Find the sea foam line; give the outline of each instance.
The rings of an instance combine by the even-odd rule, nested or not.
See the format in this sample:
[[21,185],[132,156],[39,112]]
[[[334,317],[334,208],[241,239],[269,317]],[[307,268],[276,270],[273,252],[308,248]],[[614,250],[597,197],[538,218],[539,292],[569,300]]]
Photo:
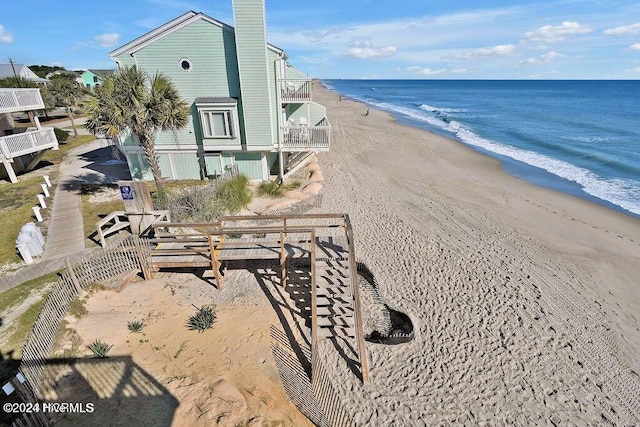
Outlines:
[[[455,120],[448,120],[408,108],[388,103],[360,100],[377,107],[413,118],[451,133],[466,144],[478,147],[493,153],[505,156],[532,166],[540,168],[552,174],[576,183],[580,185],[585,193],[611,203],[640,216],[640,182],[626,179],[603,179],[587,169],[578,167],[567,162],[549,157],[532,151],[524,150],[485,139],[476,134]],[[429,110],[425,107],[420,110],[437,112],[443,109]]]

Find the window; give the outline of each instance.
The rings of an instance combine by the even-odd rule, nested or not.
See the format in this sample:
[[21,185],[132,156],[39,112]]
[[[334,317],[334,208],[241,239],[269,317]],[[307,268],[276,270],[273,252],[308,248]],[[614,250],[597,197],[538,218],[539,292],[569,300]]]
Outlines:
[[233,138],[231,114],[230,111],[224,110],[222,111],[202,111],[201,114],[203,134],[205,138]]
[[98,82],[98,78],[97,76],[93,76],[93,82],[96,83]]
[[185,58],[181,58],[179,63],[180,67],[183,71],[187,72],[191,70],[192,65],[189,59]]

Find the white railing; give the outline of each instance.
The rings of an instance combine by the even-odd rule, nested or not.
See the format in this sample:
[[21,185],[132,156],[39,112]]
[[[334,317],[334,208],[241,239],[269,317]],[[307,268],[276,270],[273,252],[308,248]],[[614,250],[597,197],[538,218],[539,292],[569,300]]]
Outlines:
[[282,146],[285,151],[314,150],[328,150],[330,146],[330,140],[331,126],[327,124],[320,126],[282,126],[283,138]]
[[0,138],[0,151],[6,159],[18,157],[27,154],[52,148],[57,149],[58,143],[53,128],[47,128],[1,137]]
[[283,102],[302,102],[311,100],[311,79],[281,79],[280,84],[281,98]]
[[39,89],[35,88],[24,89],[12,88],[2,88],[0,91],[0,113],[7,113],[23,111],[39,110],[45,108],[44,103],[40,94]]

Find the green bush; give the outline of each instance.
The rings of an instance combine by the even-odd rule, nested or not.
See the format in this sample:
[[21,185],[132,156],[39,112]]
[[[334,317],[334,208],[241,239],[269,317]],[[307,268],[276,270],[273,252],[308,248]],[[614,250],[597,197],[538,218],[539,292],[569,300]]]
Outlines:
[[96,340],[91,344],[87,346],[93,353],[96,357],[101,358],[106,358],[107,353],[108,353],[113,346],[114,345],[109,345],[99,340]]
[[198,312],[190,317],[187,322],[187,326],[189,330],[196,330],[202,332],[207,329],[211,328],[217,317],[213,306],[205,306],[198,309]]
[[168,209],[173,220],[179,222],[213,222],[220,216],[226,214],[235,214],[248,204],[251,200],[251,192],[248,185],[249,181],[246,176],[240,176],[234,179],[207,185],[198,185],[173,189],[169,191],[163,199],[156,198],[153,205],[160,209]]
[[70,132],[59,128],[54,127],[54,132],[58,142],[66,142],[70,134]]
[[128,322],[128,328],[130,332],[135,332],[133,333],[141,332],[144,327],[145,326],[143,321],[142,321],[134,320],[136,321],[132,321]]
[[256,193],[260,196],[266,196],[270,197],[277,198],[283,197],[286,192],[297,188],[302,184],[297,180],[287,184],[280,184],[275,181],[262,182],[259,186]]
[[251,192],[248,186],[250,180],[245,175],[241,175],[231,180],[221,182],[217,187],[217,197],[222,200],[226,211],[231,214],[235,214],[251,202]]

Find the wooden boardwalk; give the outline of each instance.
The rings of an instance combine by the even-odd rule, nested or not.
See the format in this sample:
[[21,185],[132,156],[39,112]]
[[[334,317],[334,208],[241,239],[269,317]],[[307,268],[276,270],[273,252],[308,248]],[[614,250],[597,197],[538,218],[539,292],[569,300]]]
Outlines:
[[311,332],[313,353],[319,339],[343,338],[355,342],[363,381],[368,382],[368,366],[363,332],[352,231],[348,215],[344,214],[261,216],[259,223],[255,216],[233,217],[222,217],[218,223],[154,223],[155,237],[152,241],[158,245],[151,253],[151,269],[196,267],[212,269],[217,287],[221,288],[223,279],[220,270],[223,262],[237,260],[280,260],[281,284],[285,288],[287,277],[287,259],[307,259],[311,270]]

